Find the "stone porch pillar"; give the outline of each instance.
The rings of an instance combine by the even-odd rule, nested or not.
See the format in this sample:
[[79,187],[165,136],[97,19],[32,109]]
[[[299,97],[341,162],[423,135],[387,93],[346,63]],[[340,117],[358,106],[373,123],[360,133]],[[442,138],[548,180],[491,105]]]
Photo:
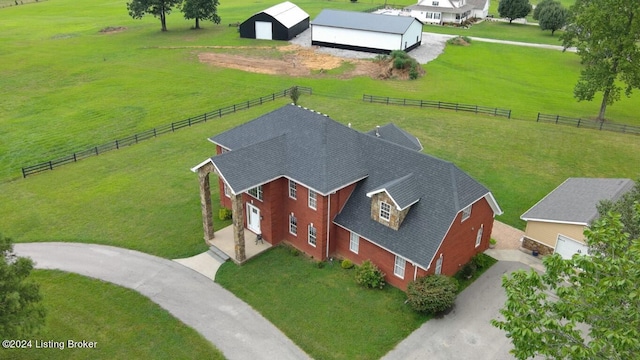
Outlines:
[[214,237],[214,229],[211,199],[210,184],[210,166],[206,165],[198,169],[198,173],[200,188],[200,198],[205,242],[209,243]]
[[231,195],[232,208],[233,228],[234,234],[235,256],[235,260],[239,263],[243,263],[246,259],[245,247],[244,230],[244,214],[243,209],[242,194]]

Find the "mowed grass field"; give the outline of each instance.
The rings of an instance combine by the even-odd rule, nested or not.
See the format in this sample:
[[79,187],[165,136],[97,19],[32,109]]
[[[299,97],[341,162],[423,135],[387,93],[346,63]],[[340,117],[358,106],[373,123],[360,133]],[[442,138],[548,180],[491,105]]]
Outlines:
[[[78,275],[55,271],[36,270],[30,277],[41,285],[42,303],[47,311],[46,323],[37,335],[25,340],[32,340],[31,348],[5,350],[0,350],[0,359],[25,360],[41,359],[45,360],[98,359],[224,359],[223,355],[194,330],[186,326],[147,298],[132,290]],[[67,347],[67,340],[93,342],[96,348],[72,349]],[[64,349],[56,348],[36,348],[36,340],[41,344],[49,341],[65,343]]]
[[[80,6],[69,0],[49,1],[1,9],[0,57],[4,66],[0,70],[0,177],[2,192],[0,228],[19,241],[63,240],[115,244],[167,257],[182,257],[202,250],[196,177],[187,170],[212,154],[212,146],[204,139],[283,104],[283,100],[141,144],[21,181],[20,167],[61,156],[157,126],[270,93],[296,84],[313,87],[314,95],[300,101],[345,123],[360,119],[362,131],[392,121],[415,133],[424,144],[426,152],[456,163],[494,191],[506,214],[500,219],[522,228],[519,215],[568,176],[638,176],[638,137],[533,123],[537,112],[588,118],[596,115],[599,102],[575,102],[571,93],[581,67],[577,55],[556,51],[476,42],[467,47],[448,46],[438,59],[424,66],[428,74],[416,81],[376,80],[365,77],[342,79],[330,74],[299,77],[256,74],[199,63],[196,55],[214,46],[250,47],[287,45],[283,42],[240,39],[234,27],[226,27],[273,3],[240,1],[220,6],[222,25],[203,23],[204,30],[193,31],[177,11],[168,16],[168,33],[159,32],[159,21],[150,16],[138,21],[127,17],[125,2],[100,0]],[[515,120],[361,103],[362,94],[448,101],[511,109]],[[618,122],[640,125],[638,93],[608,108],[608,117]],[[304,1],[299,4],[313,16],[324,7],[363,9],[373,4],[348,2]],[[124,31],[106,34],[99,31],[107,27],[125,27]]]

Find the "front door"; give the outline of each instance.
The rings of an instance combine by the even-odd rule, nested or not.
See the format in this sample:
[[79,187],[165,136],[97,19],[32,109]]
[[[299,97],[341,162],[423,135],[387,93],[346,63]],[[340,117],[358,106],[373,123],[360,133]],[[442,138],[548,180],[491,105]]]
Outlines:
[[257,234],[261,234],[260,225],[260,210],[256,207],[249,203],[247,203],[247,228],[253,232]]

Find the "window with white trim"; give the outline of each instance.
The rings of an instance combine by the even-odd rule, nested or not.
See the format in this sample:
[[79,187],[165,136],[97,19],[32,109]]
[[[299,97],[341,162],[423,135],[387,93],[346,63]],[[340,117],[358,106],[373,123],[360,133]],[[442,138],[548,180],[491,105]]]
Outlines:
[[461,221],[465,221],[467,219],[471,216],[472,205],[470,205],[468,206],[462,210],[462,212]]
[[223,185],[224,195],[227,197],[231,197],[231,195],[228,185],[223,180]]
[[437,275],[441,274],[443,261],[443,254],[440,254],[440,256],[437,260],[436,264],[435,273]]
[[297,185],[295,181],[289,180],[289,197],[293,199],[296,199],[297,195]]
[[256,187],[248,190],[247,193],[257,199],[261,201],[263,200],[263,189],[262,185],[260,185]]
[[221,154],[225,153],[231,151],[223,147],[220,147],[221,151]]
[[314,228],[313,223],[312,223],[308,225],[308,243],[313,246],[315,247],[316,245],[316,241],[317,231],[315,227]]
[[317,193],[314,191],[310,189],[309,188],[308,201],[308,206],[313,209],[315,210],[317,207]]
[[405,272],[406,260],[400,256],[396,255],[395,259],[394,270],[394,275],[398,277],[403,279],[404,277]]
[[293,235],[297,236],[297,219],[293,213],[292,212],[289,216],[289,233]]
[[478,230],[475,243],[475,247],[477,247],[481,244],[483,233],[483,223]]
[[391,206],[391,205],[383,201],[381,201],[380,204],[379,217],[384,220],[388,221],[390,220]]
[[359,237],[356,233],[352,232],[350,232],[350,248],[349,246],[351,252],[358,254],[359,250]]

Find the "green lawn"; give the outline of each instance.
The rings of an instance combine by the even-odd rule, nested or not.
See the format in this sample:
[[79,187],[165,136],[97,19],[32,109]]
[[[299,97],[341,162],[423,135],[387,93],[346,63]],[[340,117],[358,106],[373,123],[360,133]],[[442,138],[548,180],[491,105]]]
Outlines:
[[[41,292],[47,313],[46,324],[36,336],[31,337],[33,347],[29,349],[0,350],[0,358],[7,359],[126,359],[224,359],[224,357],[212,344],[191,328],[187,327],[159,306],[135,291],[78,275],[55,271],[35,270],[30,277],[41,284]],[[97,342],[95,349],[70,349],[66,347],[67,340]],[[36,349],[36,340],[42,342],[52,341],[65,343],[65,349]]]
[[467,29],[451,26],[423,25],[423,31],[428,32],[486,38],[530,43],[534,43],[554,45],[562,45],[559,37],[562,32],[561,30],[555,32],[552,36],[550,31],[542,31],[538,26],[526,25],[515,23],[510,24],[507,22],[489,21],[485,21],[474,25]]
[[[515,117],[532,118],[538,111],[586,118],[597,114],[598,101],[577,103],[571,95],[580,69],[577,55],[545,50],[477,43],[465,48],[448,47],[442,57],[425,66],[428,75],[415,82],[380,81],[366,78],[338,79],[332,74],[307,78],[253,74],[198,63],[197,55],[205,46],[280,46],[288,43],[240,39],[235,28],[225,24],[241,20],[266,4],[244,0],[220,5],[221,25],[205,23],[200,31],[190,30],[191,22],[184,20],[178,11],[168,16],[168,33],[159,32],[159,21],[151,16],[135,21],[127,15],[125,1],[97,0],[79,7],[70,0],[50,0],[23,6],[2,8],[0,48],[0,135],[0,179],[18,178],[21,167],[64,155],[157,126],[270,93],[298,83],[334,97],[358,98],[365,92],[393,96],[435,99],[444,101],[474,103],[513,109]],[[640,106],[637,95],[609,107],[608,116],[616,122],[640,124],[637,114]],[[325,1],[308,1],[300,3],[313,16],[323,7],[346,8],[365,8],[375,4],[371,2]],[[124,26],[126,31],[103,35],[101,28]]]
[[402,291],[388,286],[383,290],[364,289],[356,284],[354,278],[354,269],[343,270],[338,262],[318,268],[316,263],[303,256],[294,256],[284,247],[276,247],[240,267],[228,262],[222,266],[216,276],[216,281],[250,304],[283,332],[312,357],[318,359],[379,359],[424,322],[428,317],[414,312],[404,303],[406,296]]

